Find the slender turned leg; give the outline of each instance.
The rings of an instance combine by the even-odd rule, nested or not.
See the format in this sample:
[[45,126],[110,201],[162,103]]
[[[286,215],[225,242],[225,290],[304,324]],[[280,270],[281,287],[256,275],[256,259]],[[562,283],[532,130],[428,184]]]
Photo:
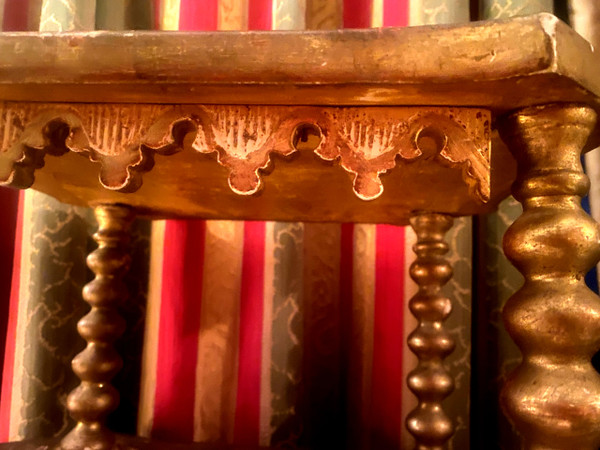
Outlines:
[[417,257],[410,269],[410,275],[419,287],[417,294],[411,299],[409,305],[412,313],[419,321],[417,328],[408,336],[408,346],[417,356],[419,360],[417,368],[408,375],[408,386],[418,399],[418,406],[408,415],[406,425],[416,440],[416,449],[420,450],[444,448],[446,441],[453,435],[454,429],[453,423],[443,410],[441,402],[454,390],[454,381],[443,365],[443,361],[454,349],[454,342],[447,330],[443,328],[443,323],[450,314],[452,309],[451,301],[441,293],[441,288],[452,278],[452,268],[444,257],[449,248],[443,237],[452,226],[453,218],[444,215],[427,213],[411,217],[411,224],[417,235],[417,242],[414,247]]
[[600,258],[600,231],[597,224],[580,207],[581,198],[589,191],[589,182],[580,165],[580,154],[597,117],[592,109],[581,106],[564,104],[527,108],[508,117],[501,123],[501,133],[518,162],[518,174],[512,193],[523,205],[523,213],[506,232],[503,246],[507,257],[526,278],[523,287],[507,301],[503,311],[504,325],[522,352],[523,360],[506,382],[501,393],[501,401],[503,408],[522,436],[525,449],[597,450],[600,445],[600,377],[591,364],[591,358],[600,345],[600,299],[585,286],[584,275]]
[[119,400],[118,391],[109,383],[122,366],[122,360],[113,346],[114,341],[121,336],[125,329],[125,320],[118,314],[117,305],[127,297],[127,289],[122,280],[123,276],[129,268],[130,258],[126,250],[129,239],[128,231],[133,220],[133,212],[128,208],[120,206],[99,206],[94,210],[100,227],[93,237],[100,246],[86,258],[88,265],[95,275],[95,279],[86,285],[83,290],[83,297],[91,305],[91,311],[78,322],[78,331],[87,342],[87,347],[73,359],[72,366],[82,383],[70,393],[67,403],[68,410],[77,423],[76,427],[61,441],[61,448],[66,450],[85,449],[99,450],[112,448],[116,438],[105,426],[106,416],[117,407]]

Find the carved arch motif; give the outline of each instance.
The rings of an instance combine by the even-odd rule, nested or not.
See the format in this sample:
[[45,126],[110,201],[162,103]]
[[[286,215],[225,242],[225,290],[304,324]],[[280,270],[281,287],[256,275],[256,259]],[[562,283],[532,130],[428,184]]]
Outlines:
[[59,156],[69,151],[79,153],[100,164],[100,182],[105,188],[125,192],[136,191],[141,185],[141,173],[151,169],[153,162],[152,158],[141,144],[141,137],[145,136],[155,117],[168,107],[157,105],[94,105],[90,104],[49,106],[33,104],[17,104],[1,103],[0,108],[0,134],[3,138],[0,150],[0,183],[19,188],[28,188],[34,183],[34,170],[43,167],[45,155]]
[[[81,154],[100,165],[100,182],[105,188],[125,192],[133,192],[142,185],[142,174],[154,167],[154,153],[169,155],[187,146],[201,153],[215,153],[217,162],[229,170],[229,185],[234,192],[241,195],[253,195],[262,188],[261,172],[269,167],[272,155],[288,156],[301,149],[313,151],[321,158],[328,161],[338,160],[342,168],[354,176],[353,188],[356,195],[363,200],[373,200],[384,193],[380,175],[394,168],[400,161],[404,164],[423,158],[432,158],[443,165],[461,168],[465,181],[479,200],[485,202],[489,197],[489,113],[478,110],[444,108],[354,107],[221,106],[217,105],[186,106],[119,104],[45,104],[0,102],[0,183],[26,189],[33,184],[35,170],[43,167],[45,154],[59,156],[69,151]],[[308,146],[295,141],[298,130],[305,125],[313,132],[312,143]]]
[[[341,166],[354,176],[354,191],[358,197],[364,200],[372,200],[380,196],[384,190],[380,176],[396,166],[398,159],[408,163],[421,158],[429,158],[449,167],[460,167],[463,172],[463,178],[470,188],[472,194],[484,202],[488,202],[490,193],[489,174],[489,117],[484,117],[481,112],[468,115],[450,108],[413,108],[420,112],[407,114],[407,110],[402,108],[385,107],[369,108],[331,108],[326,110],[336,137],[315,152],[325,160],[334,160],[339,158]],[[473,133],[472,127],[479,127],[480,134]],[[423,138],[429,139],[429,145],[422,145]]]

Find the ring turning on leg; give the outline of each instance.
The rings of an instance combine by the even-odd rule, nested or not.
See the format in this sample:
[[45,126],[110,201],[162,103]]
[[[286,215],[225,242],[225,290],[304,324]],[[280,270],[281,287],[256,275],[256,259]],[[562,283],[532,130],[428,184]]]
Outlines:
[[522,436],[525,449],[597,450],[600,445],[600,377],[591,364],[591,358],[600,346],[600,298],[586,287],[584,279],[586,272],[596,264],[600,256],[600,235],[598,224],[581,209],[581,198],[589,191],[589,180],[582,170],[580,159],[581,151],[595,123],[596,115],[592,109],[577,105],[557,104],[524,109],[509,116],[501,124],[500,132],[517,161],[518,173],[512,193],[523,206],[523,213],[505,233],[503,246],[507,257],[525,277],[524,286],[508,300],[502,313],[506,328],[522,352],[522,362],[508,377],[501,394],[501,403],[505,412]]
[[61,441],[61,448],[65,450],[79,450],[83,449],[102,450],[114,448],[115,436],[105,426],[106,416],[118,406],[119,394],[110,382],[123,364],[113,345],[125,330],[125,321],[119,314],[117,309],[120,302],[127,298],[127,289],[121,278],[129,269],[130,257],[126,251],[129,238],[129,229],[134,217],[131,209],[120,206],[99,206],[94,210],[100,227],[93,237],[100,246],[86,258],[88,265],[95,275],[95,279],[86,285],[83,290],[83,297],[91,307],[91,311],[78,322],[78,331],[87,343],[86,348],[72,360],[73,369],[82,383],[68,395],[67,406],[70,414],[77,422],[76,427]]
[[407,416],[406,427],[416,439],[416,449],[421,450],[442,449],[454,432],[454,425],[442,408],[442,402],[454,389],[454,380],[443,365],[443,361],[454,349],[454,341],[447,330],[443,327],[443,323],[451,313],[452,307],[451,300],[443,295],[441,288],[452,278],[452,268],[444,256],[450,250],[444,239],[446,232],[451,228],[453,221],[451,217],[441,214],[425,213],[411,217],[411,224],[417,235],[417,241],[414,247],[417,258],[410,268],[410,275],[419,287],[417,294],[410,300],[409,308],[419,322],[416,329],[408,336],[408,346],[418,357],[418,365],[408,376],[408,386],[418,399],[418,406]]

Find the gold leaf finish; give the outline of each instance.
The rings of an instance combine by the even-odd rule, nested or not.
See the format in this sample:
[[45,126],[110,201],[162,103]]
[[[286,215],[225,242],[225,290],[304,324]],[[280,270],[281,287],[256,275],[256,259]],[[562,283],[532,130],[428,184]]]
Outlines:
[[[600,111],[599,57],[587,42],[554,16],[540,14],[503,20],[446,25],[354,30],[253,32],[189,32],[165,33],[160,31],[72,33],[1,33],[0,40],[2,67],[0,74],[0,99],[8,101],[114,103],[218,104],[365,106],[412,106],[423,105],[479,107],[502,113],[530,105],[564,101],[575,101],[589,104]],[[328,9],[340,4],[339,0],[328,0]]]
[[451,313],[452,307],[451,300],[442,294],[442,287],[452,278],[452,268],[444,256],[450,250],[444,237],[454,220],[449,216],[429,213],[414,216],[410,222],[418,238],[414,248],[417,258],[410,268],[410,275],[419,287],[417,294],[411,298],[409,305],[411,311],[419,322],[416,329],[408,336],[408,346],[419,358],[418,367],[408,374],[408,386],[417,397],[419,402],[416,408],[407,415],[406,426],[416,440],[416,450],[442,449],[454,432],[453,422],[443,410],[442,402],[454,389],[454,381],[442,361],[454,350],[455,344],[449,332],[443,327],[443,323]]
[[32,103],[17,104],[9,102],[1,102],[0,108],[0,183],[20,188],[29,188],[34,182],[34,171],[44,166],[45,155],[61,156],[70,150],[88,157],[91,161],[100,163],[100,181],[105,188],[125,192],[137,191],[141,184],[140,172],[147,171],[153,163],[139,143],[154,119],[169,107],[159,105],[122,105],[116,104],[48,105]]
[[[220,107],[204,108],[207,118],[199,128],[193,148],[203,153],[218,152],[218,163],[230,169],[228,184],[235,193],[242,195],[250,195],[255,193],[260,189],[262,182],[258,172],[265,169],[269,166],[271,154],[276,153],[286,156],[294,152],[290,135],[280,139],[275,130],[280,130],[282,120],[280,114],[265,107],[224,106]],[[283,129],[284,133],[290,133],[290,129]]]
[[581,207],[581,198],[589,191],[589,180],[581,169],[580,154],[596,121],[596,113],[588,107],[568,104],[555,104],[524,109],[509,116],[501,122],[500,132],[518,162],[518,176],[513,188],[514,197],[523,204],[523,213],[505,233],[503,247],[508,258],[525,277],[524,286],[508,300],[502,313],[506,328],[522,352],[522,362],[510,375],[501,392],[501,404],[521,435],[526,449],[596,450],[600,445],[600,376],[591,365],[591,357],[600,347],[600,298],[585,286],[584,276],[600,257],[600,229]]
[[[105,203],[128,204],[157,218],[183,213],[211,218],[211,211],[217,211],[221,218],[244,219],[278,219],[339,221],[351,218],[337,206],[344,202],[348,209],[365,217],[355,221],[406,222],[411,210],[468,213],[490,209],[490,139],[491,118],[489,110],[474,108],[415,107],[334,107],[231,105],[44,104],[0,102],[0,183],[20,188],[33,187],[68,203],[90,205]],[[425,178],[431,187],[428,196],[412,195],[411,190]],[[374,200],[382,196],[387,199],[369,208],[361,200]],[[241,202],[237,196],[254,196],[253,202]],[[338,161],[343,170],[328,164],[323,161]],[[60,164],[45,155],[61,157]],[[497,198],[502,196],[503,189],[495,189]],[[390,194],[384,195],[384,185],[389,186]],[[201,154],[213,154],[221,168],[215,166],[214,157]],[[269,175],[270,187],[266,187],[265,175]],[[349,184],[345,171],[354,179]],[[310,210],[304,203],[311,198]],[[380,210],[376,215],[367,208]]]
[[121,368],[123,362],[113,346],[125,329],[125,322],[118,312],[119,303],[128,297],[127,289],[122,279],[129,268],[131,258],[126,251],[126,246],[129,240],[129,229],[134,217],[132,210],[125,207],[114,205],[110,206],[99,206],[94,210],[100,227],[93,238],[100,245],[87,259],[88,266],[95,274],[95,279],[86,285],[83,290],[83,297],[91,307],[91,311],[78,322],[78,331],[87,342],[87,347],[72,360],[72,368],[81,381],[80,385],[68,395],[67,407],[71,415],[77,422],[76,427],[61,441],[61,448],[65,450],[79,450],[85,448],[96,450],[113,449],[116,436],[105,427],[106,416],[118,406],[119,394],[109,382]]

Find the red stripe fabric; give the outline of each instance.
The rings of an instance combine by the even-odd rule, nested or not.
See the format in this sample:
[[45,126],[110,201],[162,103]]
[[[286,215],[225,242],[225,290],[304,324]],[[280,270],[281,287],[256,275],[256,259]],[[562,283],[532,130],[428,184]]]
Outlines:
[[153,436],[163,439],[189,441],[193,440],[194,418],[194,390],[195,384],[202,295],[205,235],[205,222],[201,220],[167,221],[165,232],[162,290],[154,413]]
[[218,0],[204,0],[200,1],[196,0],[181,0],[180,9],[179,30],[183,31],[206,30],[216,30],[218,26]]
[[[0,207],[3,213],[3,217],[0,223],[0,255],[14,255],[16,225],[18,213],[19,191],[12,189],[4,188],[0,188]],[[5,340],[11,292],[12,266],[12,258],[8,257],[4,257],[0,262],[0,361],[4,361],[4,354]],[[2,376],[0,372],[0,383],[1,385]]]
[[16,339],[20,290],[21,256],[23,233],[23,220],[24,192],[20,192],[15,236],[13,270],[12,275],[7,331],[2,382],[2,389],[0,395],[0,442],[7,442],[9,438],[10,416],[14,367]]
[[2,26],[2,31],[27,31],[28,27],[28,12],[29,0],[5,0],[3,21]]
[[368,28],[371,26],[372,6],[372,0],[344,0],[343,7],[343,22],[344,28]]
[[[9,437],[10,415],[14,366],[16,330],[18,317],[20,270],[24,195],[22,191],[19,196],[13,258],[12,275],[8,312],[4,358],[2,381],[2,389],[0,395],[0,442],[6,442]],[[26,31],[28,27],[28,12],[29,4],[28,0],[5,0],[2,27],[2,31]],[[2,199],[3,212],[9,210],[8,204],[12,204],[15,200]],[[10,220],[10,214],[3,216],[3,221]],[[0,327],[0,333],[4,332],[4,327]],[[5,195],[10,195],[3,191]]]
[[248,30],[272,30],[272,6],[273,0],[249,0],[248,7]]
[[353,278],[354,233],[354,224],[350,223],[341,224],[340,273],[340,293],[342,321],[343,326],[342,333],[343,342],[349,342],[350,336],[350,326],[352,314]]
[[244,226],[244,242],[242,270],[239,341],[239,357],[238,386],[234,435],[234,443],[242,445],[257,445],[259,440],[261,371],[263,307],[263,296],[265,249],[265,222],[246,222]]
[[[204,220],[169,220],[165,228],[160,321],[159,330],[157,377],[154,406],[153,437],[171,440],[192,441],[194,436],[194,398],[200,329],[206,225]],[[218,22],[218,0],[181,0],[179,30],[216,30]]]
[[407,26],[409,19],[409,4],[408,0],[384,0],[383,23],[384,26]]
[[376,448],[397,448],[402,425],[401,408],[402,392],[404,385],[402,374],[403,330],[403,313],[405,229],[388,225],[378,225],[376,235],[375,307],[374,314],[373,372],[372,379],[372,426]]
[[156,30],[160,29],[161,15],[161,0],[153,0],[152,6],[153,18],[153,24],[152,29]]

